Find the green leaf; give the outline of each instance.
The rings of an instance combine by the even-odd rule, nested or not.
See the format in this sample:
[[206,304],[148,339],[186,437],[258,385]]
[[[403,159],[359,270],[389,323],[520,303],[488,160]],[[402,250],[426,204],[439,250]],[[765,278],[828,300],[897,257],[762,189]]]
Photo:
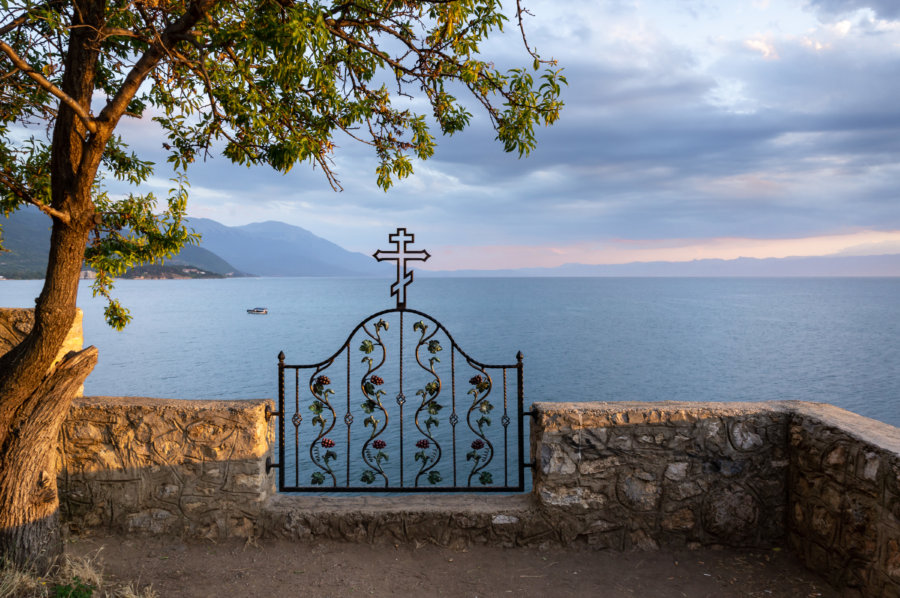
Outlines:
[[438,471],[432,470],[434,471],[430,471],[427,477],[429,483],[433,485],[438,483],[442,481],[441,475]]
[[[0,0],[5,12],[28,15],[20,21],[5,17],[4,43],[35,71],[58,87],[77,78],[85,98],[94,98],[94,115],[103,114],[103,124],[116,125],[128,117],[152,119],[165,137],[166,161],[177,173],[168,197],[156,197],[141,190],[154,175],[154,164],[132,149],[111,128],[101,127],[85,141],[103,152],[96,160],[80,160],[82,150],[70,140],[85,139],[85,123],[76,118],[58,118],[59,99],[4,60],[0,80],[0,207],[5,215],[27,203],[51,204],[51,180],[55,198],[66,196],[66,208],[76,218],[98,217],[100,222],[87,247],[53,247],[83,261],[98,274],[92,291],[109,302],[103,312],[110,326],[121,329],[131,317],[111,294],[113,279],[135,266],[165,261],[198,239],[186,226],[189,166],[219,151],[232,162],[249,167],[265,165],[286,173],[301,162],[322,171],[333,188],[341,187],[334,169],[337,140],[355,138],[373,149],[375,180],[384,189],[413,173],[414,161],[433,157],[437,130],[450,136],[475,122],[466,106],[481,106],[504,150],[527,156],[536,146],[536,127],[554,124],[562,110],[561,87],[568,84],[561,68],[523,46],[518,68],[499,70],[489,52],[508,19],[500,2],[464,0],[453,2],[258,3],[108,2],[78,17],[69,3]],[[159,41],[158,35],[176,22],[185,35],[175,40],[134,86],[133,64]],[[104,186],[108,180],[117,181],[113,197]],[[103,31],[99,38],[83,35],[84,31]],[[90,57],[91,68],[83,70],[84,56]],[[379,319],[375,333],[389,326]],[[426,334],[424,321],[413,328]]]
[[360,480],[361,481],[367,484],[371,484],[375,482],[376,478],[376,473],[370,470],[367,470],[362,473]]
[[316,485],[322,485],[325,480],[325,475],[321,472],[314,472],[311,476],[311,484]]

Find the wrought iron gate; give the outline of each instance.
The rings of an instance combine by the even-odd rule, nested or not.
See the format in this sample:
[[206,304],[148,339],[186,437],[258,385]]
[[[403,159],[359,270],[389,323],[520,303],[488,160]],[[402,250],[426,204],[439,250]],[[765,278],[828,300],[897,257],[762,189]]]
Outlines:
[[507,492],[524,490],[524,468],[533,465],[524,461],[524,398],[522,353],[517,354],[515,364],[495,365],[478,362],[461,349],[444,326],[426,313],[406,308],[405,289],[414,279],[405,261],[429,258],[427,252],[411,252],[406,246],[415,239],[400,228],[388,238],[398,244],[395,252],[376,252],[375,259],[397,261],[397,280],[391,288],[398,307],[373,314],[358,324],[336,352],[321,362],[303,365],[287,365],[283,351],[278,356],[278,412],[278,463],[267,462],[267,468],[278,468],[279,490],[295,492],[430,492]]

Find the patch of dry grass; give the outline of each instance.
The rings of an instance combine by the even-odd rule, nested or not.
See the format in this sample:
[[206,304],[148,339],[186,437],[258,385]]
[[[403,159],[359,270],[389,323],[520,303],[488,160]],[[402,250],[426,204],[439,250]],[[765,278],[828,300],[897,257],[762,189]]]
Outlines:
[[103,577],[103,572],[98,553],[92,557],[64,558],[61,566],[55,567],[51,574],[43,577],[5,562],[0,565],[0,598],[67,598],[71,597],[110,598],[159,598],[158,594],[150,587],[138,588],[132,583],[125,584],[108,582]]

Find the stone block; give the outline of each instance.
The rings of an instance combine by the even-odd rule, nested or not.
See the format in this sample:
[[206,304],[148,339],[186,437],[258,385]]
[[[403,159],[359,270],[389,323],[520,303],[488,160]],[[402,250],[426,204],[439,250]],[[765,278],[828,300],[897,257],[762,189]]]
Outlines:
[[687,475],[689,466],[689,462],[677,462],[668,464],[664,475],[667,480],[676,481],[684,480]]
[[870,482],[874,485],[878,481],[878,477],[881,467],[881,459],[879,453],[868,451],[860,451],[856,469],[856,477],[863,481]]
[[541,463],[542,473],[547,476],[560,475],[570,475],[575,473],[577,468],[575,460],[562,446],[558,445],[544,444],[541,448]]
[[698,480],[689,480],[684,482],[675,484],[665,484],[665,495],[668,499],[676,501],[682,501],[703,494],[704,490]]
[[759,433],[756,427],[752,423],[745,421],[737,421],[730,426],[729,433],[729,437],[731,444],[736,450],[744,452],[749,452],[758,450],[764,446],[764,439]]
[[752,535],[755,531],[760,514],[760,504],[752,493],[740,485],[732,484],[716,488],[706,496],[702,509],[702,520],[704,529],[710,533],[721,538],[728,538],[741,539]]
[[621,504],[635,511],[652,511],[658,509],[662,493],[662,487],[653,474],[645,471],[638,470],[636,471],[620,473],[617,484],[617,497]]
[[837,514],[823,505],[814,505],[811,510],[810,521],[810,528],[826,545],[830,545],[834,540],[839,518]]
[[886,544],[884,562],[884,570],[886,574],[892,581],[900,583],[900,538],[895,537],[887,540]]
[[841,442],[837,444],[830,446],[824,451],[822,461],[822,468],[824,472],[838,482],[843,483],[845,479],[849,462],[851,461],[850,448],[846,443]]
[[659,545],[658,541],[649,535],[645,530],[640,529],[630,532],[629,536],[630,546],[638,550],[649,551],[654,551],[659,549]]
[[690,509],[686,508],[682,508],[663,517],[661,523],[662,528],[669,531],[684,531],[693,529],[696,523],[696,518],[694,512]]
[[583,475],[587,475],[604,478],[609,477],[614,477],[617,469],[622,465],[622,459],[619,457],[604,457],[606,458],[587,459],[578,463],[578,472]]

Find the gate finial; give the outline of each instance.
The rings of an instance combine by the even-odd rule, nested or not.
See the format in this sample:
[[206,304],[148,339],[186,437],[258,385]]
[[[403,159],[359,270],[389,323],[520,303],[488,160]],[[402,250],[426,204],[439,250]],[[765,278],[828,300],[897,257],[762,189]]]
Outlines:
[[396,233],[389,234],[389,241],[396,247],[390,251],[377,250],[372,256],[378,261],[392,261],[397,263],[397,278],[391,287],[391,295],[397,297],[397,309],[406,309],[406,287],[413,282],[413,272],[407,269],[407,261],[427,261],[431,255],[425,250],[408,250],[407,246],[414,242],[414,235],[407,232],[405,228],[398,228]]

